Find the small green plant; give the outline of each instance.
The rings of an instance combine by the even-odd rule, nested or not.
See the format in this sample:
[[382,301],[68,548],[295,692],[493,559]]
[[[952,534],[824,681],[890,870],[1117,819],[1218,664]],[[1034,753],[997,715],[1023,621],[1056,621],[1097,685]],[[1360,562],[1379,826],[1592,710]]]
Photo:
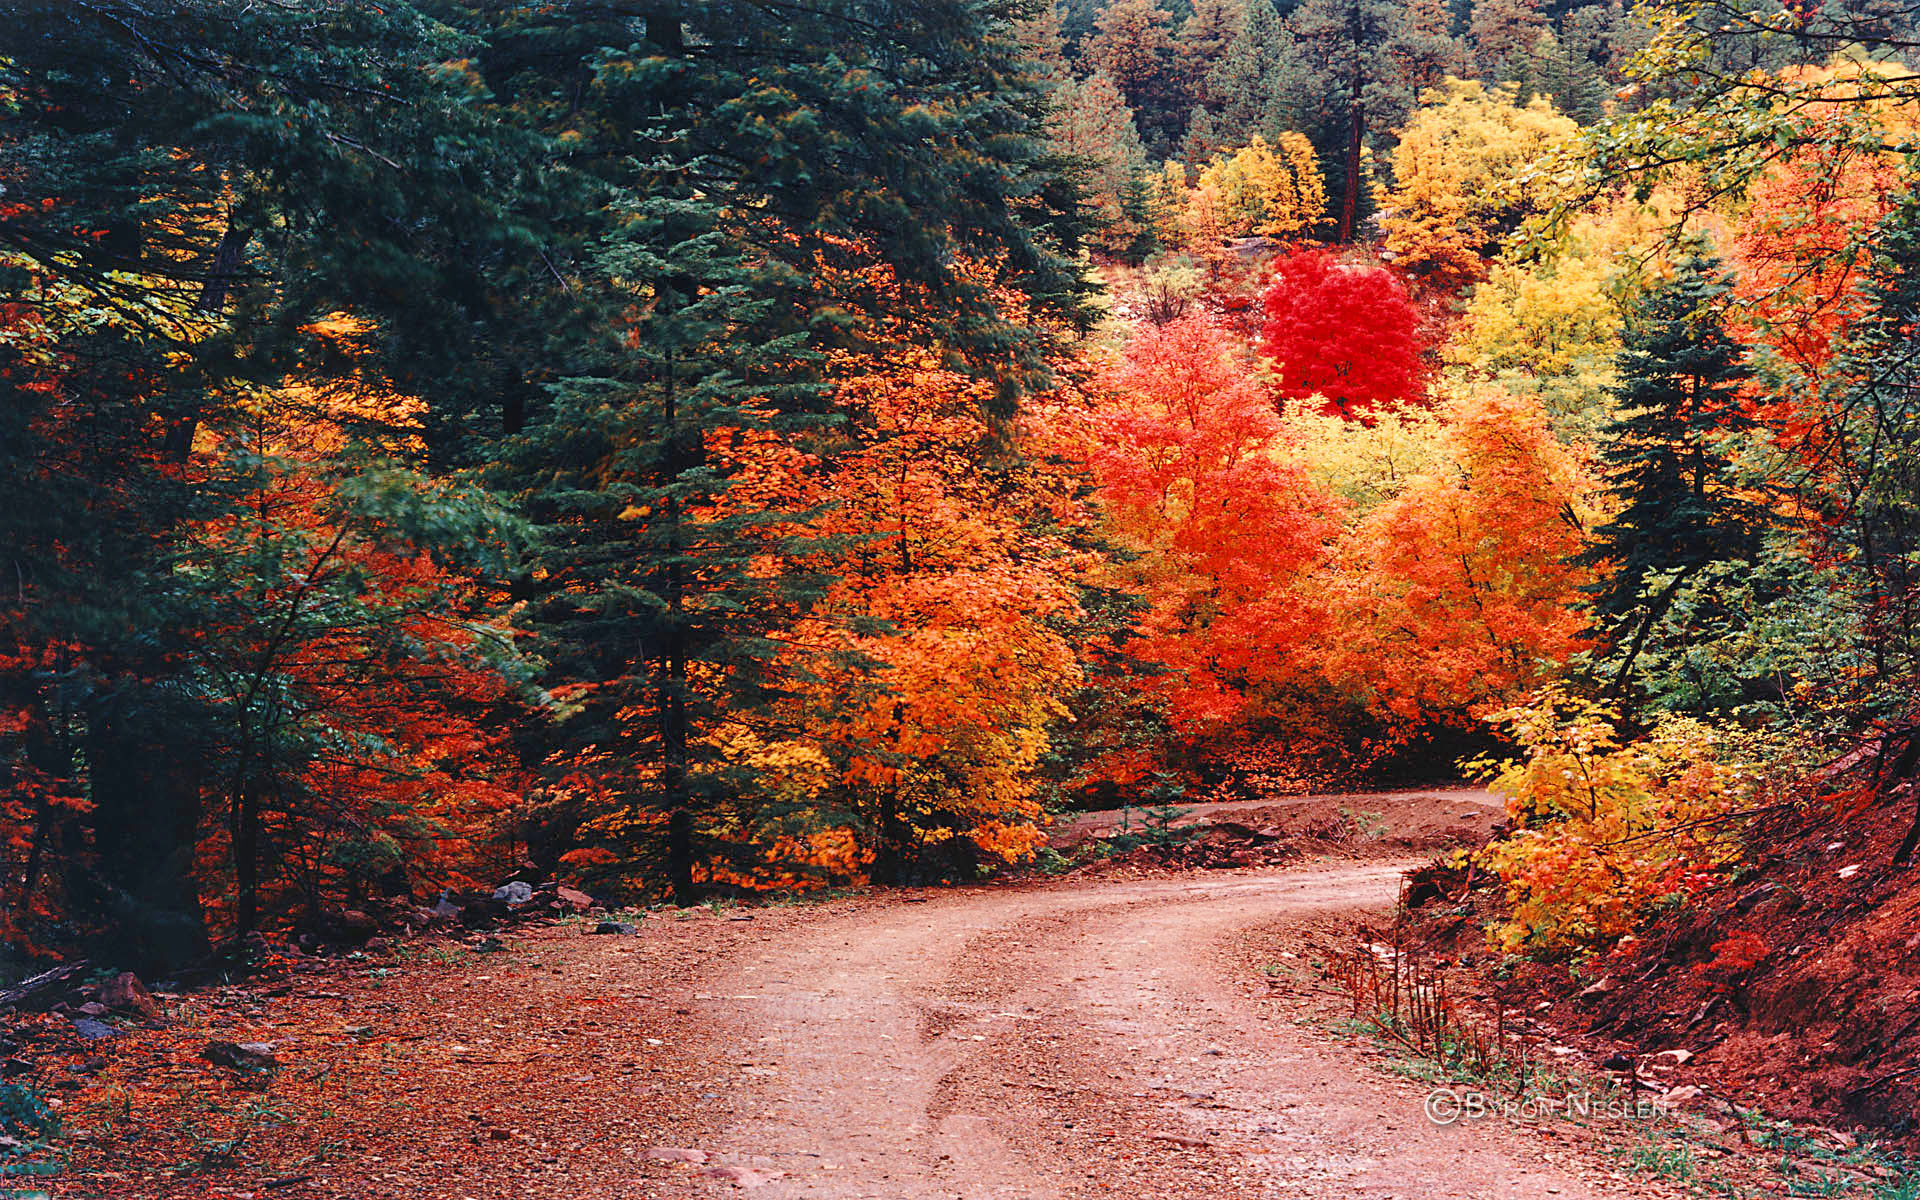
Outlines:
[[[58,1175],[64,1167],[63,1156],[55,1143],[60,1133],[60,1119],[34,1090],[20,1083],[0,1083],[0,1129],[6,1136],[0,1140],[0,1179],[27,1177],[50,1177]],[[14,1189],[0,1186],[0,1197],[22,1200],[46,1196],[47,1192],[37,1189]]]
[[1380,811],[1357,811],[1343,804],[1337,811],[1342,822],[1354,835],[1367,840],[1379,840],[1387,834],[1389,827]]
[[1650,1143],[1632,1148],[1628,1155],[1628,1167],[1636,1175],[1655,1175],[1683,1182],[1692,1180],[1696,1176],[1697,1165],[1691,1148],[1685,1145],[1662,1145]]
[[173,1174],[183,1175],[230,1169],[242,1163],[246,1142],[259,1130],[282,1124],[288,1120],[289,1114],[279,1101],[264,1099],[246,1102],[232,1111],[230,1123],[219,1133],[209,1132],[203,1122],[212,1109],[182,1119],[182,1131],[194,1149],[193,1155],[172,1167]]
[[467,947],[455,944],[442,944],[422,945],[406,944],[395,949],[393,959],[400,964],[413,966],[424,965],[451,967],[465,965],[471,961],[473,954]]
[[1078,864],[1075,859],[1060,853],[1049,846],[1040,848],[1036,853],[1032,864],[1035,871],[1041,874],[1051,876],[1064,874],[1074,869]]
[[[1199,827],[1177,826],[1176,822],[1190,810],[1178,807],[1178,801],[1185,797],[1185,786],[1175,777],[1164,772],[1157,772],[1145,793],[1143,805],[1123,805],[1119,830],[1105,839],[1111,853],[1120,853],[1144,845],[1165,848],[1182,844],[1198,835]],[[1139,813],[1137,830],[1135,826],[1135,812]]]

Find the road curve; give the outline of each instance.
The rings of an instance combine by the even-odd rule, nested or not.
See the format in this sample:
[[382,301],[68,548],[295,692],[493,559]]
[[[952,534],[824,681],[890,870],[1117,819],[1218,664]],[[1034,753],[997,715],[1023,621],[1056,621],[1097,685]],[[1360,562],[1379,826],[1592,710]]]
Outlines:
[[[1349,863],[1253,872],[957,891],[828,919],[735,960],[711,981],[691,1017],[733,1053],[732,1123],[705,1141],[719,1161],[745,1166],[754,1200],[985,1200],[1121,1195],[1140,1200],[1193,1197],[1570,1198],[1619,1194],[1546,1161],[1518,1131],[1494,1121],[1439,1128],[1422,1117],[1418,1094],[1289,1018],[1298,1015],[1227,965],[1226,943],[1245,930],[1393,901],[1402,863]],[[688,1195],[738,1195],[742,1180],[687,1179]]]

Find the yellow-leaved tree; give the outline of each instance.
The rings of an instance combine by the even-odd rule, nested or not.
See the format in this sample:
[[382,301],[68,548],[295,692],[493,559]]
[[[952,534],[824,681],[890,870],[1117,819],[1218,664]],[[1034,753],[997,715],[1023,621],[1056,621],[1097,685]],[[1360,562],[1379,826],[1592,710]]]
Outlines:
[[1622,297],[1632,285],[1638,262],[1650,254],[1678,214],[1680,200],[1661,189],[1644,202],[1623,197],[1564,221],[1551,243],[1512,247],[1493,263],[1485,279],[1474,288],[1445,354],[1450,364],[1513,393],[1536,398],[1562,436],[1591,440],[1612,414],[1611,387],[1615,385]]
[[1146,177],[1148,213],[1157,246],[1163,249],[1176,249],[1187,244],[1186,212],[1193,190],[1189,183],[1187,167],[1180,162],[1169,160],[1163,164],[1161,170]]
[[1603,952],[1635,927],[1651,905],[1664,898],[1681,897],[1720,880],[1739,848],[1726,818],[1744,802],[1749,778],[1733,764],[1711,728],[1696,720],[1665,715],[1639,740],[1622,738],[1616,713],[1550,687],[1531,703],[1496,716],[1524,751],[1516,761],[1479,764],[1493,776],[1494,789],[1504,793],[1515,832],[1487,848],[1484,861],[1504,879],[1510,910],[1506,920],[1488,930],[1494,945],[1510,953],[1571,954]]
[[1556,198],[1545,173],[1533,170],[1549,150],[1578,133],[1578,125],[1538,96],[1522,106],[1508,88],[1449,78],[1426,95],[1426,103],[1408,122],[1392,155],[1394,187],[1378,196],[1386,249],[1399,269],[1435,290],[1451,290],[1480,278],[1485,260],[1497,251],[1500,241],[1527,217],[1550,207]]
[[1384,408],[1363,422],[1309,405],[1290,405],[1281,416],[1298,459],[1321,489],[1344,502],[1349,520],[1358,520],[1401,493],[1411,482],[1438,469],[1447,451],[1442,442],[1443,420],[1440,410],[1422,405]]
[[1272,145],[1256,134],[1245,148],[1218,157],[1202,171],[1187,210],[1189,238],[1216,244],[1220,238],[1256,235],[1289,240],[1306,236],[1324,220],[1327,198],[1324,182],[1314,150],[1303,134],[1287,131]]

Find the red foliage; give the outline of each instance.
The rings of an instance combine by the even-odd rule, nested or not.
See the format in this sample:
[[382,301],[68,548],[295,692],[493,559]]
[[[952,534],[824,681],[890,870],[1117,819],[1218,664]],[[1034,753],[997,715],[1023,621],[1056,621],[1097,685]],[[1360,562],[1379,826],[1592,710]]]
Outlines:
[[1278,392],[1292,402],[1319,396],[1327,411],[1354,418],[1376,408],[1417,398],[1422,386],[1420,316],[1400,280],[1384,267],[1343,262],[1328,250],[1304,249],[1293,252],[1276,263],[1273,282],[1265,294],[1261,350],[1278,364]]
[[1310,647],[1324,631],[1324,616],[1301,590],[1307,576],[1324,558],[1335,526],[1336,504],[1312,484],[1287,452],[1280,422],[1230,334],[1215,319],[1197,311],[1161,328],[1144,327],[1126,347],[1124,359],[1102,375],[1100,406],[1094,415],[1092,469],[1115,526],[1141,555],[1129,584],[1150,602],[1131,652],[1169,669],[1156,685],[1174,727],[1189,735],[1218,735],[1245,715],[1250,692],[1283,685],[1297,675]]
[[1738,931],[1714,944],[1714,958],[1694,966],[1694,973],[1713,990],[1731,994],[1769,953],[1770,948],[1762,937],[1751,931]]
[[1815,144],[1776,164],[1754,187],[1752,207],[1733,238],[1747,336],[1768,343],[1793,367],[1812,378],[1825,369],[1839,335],[1865,310],[1859,286],[1869,255],[1873,230],[1890,208],[1899,185],[1900,161],[1890,155],[1864,155],[1846,144]]

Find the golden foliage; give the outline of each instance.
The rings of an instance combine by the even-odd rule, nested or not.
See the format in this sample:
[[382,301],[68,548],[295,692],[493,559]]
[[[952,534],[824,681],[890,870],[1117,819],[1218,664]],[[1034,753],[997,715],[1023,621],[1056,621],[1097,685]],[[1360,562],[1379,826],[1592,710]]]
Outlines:
[[1494,787],[1505,794],[1516,832],[1487,849],[1486,861],[1504,880],[1511,911],[1507,920],[1489,931],[1495,945],[1508,952],[1602,952],[1633,928],[1649,906],[1667,897],[1681,897],[1718,879],[1738,848],[1726,821],[1745,795],[1740,773],[1723,762],[1713,729],[1690,718],[1663,717],[1645,737],[1627,742],[1619,733],[1616,713],[1551,688],[1531,704],[1497,715],[1523,749],[1522,758],[1492,765]]
[[1501,239],[1530,214],[1546,210],[1555,200],[1532,169],[1547,152],[1576,135],[1579,127],[1539,96],[1520,106],[1509,89],[1449,78],[1410,120],[1392,157],[1395,188],[1379,197],[1387,250],[1402,271],[1436,289],[1451,290],[1480,277],[1484,259],[1494,253]]

